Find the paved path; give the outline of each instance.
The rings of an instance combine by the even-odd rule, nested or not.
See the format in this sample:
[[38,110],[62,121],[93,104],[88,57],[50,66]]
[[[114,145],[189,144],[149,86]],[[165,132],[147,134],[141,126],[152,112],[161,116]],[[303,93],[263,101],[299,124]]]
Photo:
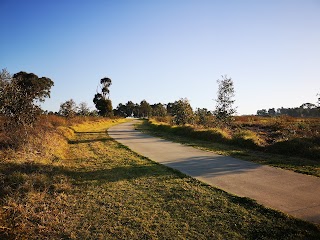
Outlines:
[[289,171],[253,163],[200,150],[147,135],[135,130],[133,126],[135,121],[114,126],[108,130],[109,135],[117,141],[127,146],[134,151],[155,161],[180,171],[218,188],[239,196],[255,199],[259,203],[305,220],[320,224],[320,178],[305,175]]

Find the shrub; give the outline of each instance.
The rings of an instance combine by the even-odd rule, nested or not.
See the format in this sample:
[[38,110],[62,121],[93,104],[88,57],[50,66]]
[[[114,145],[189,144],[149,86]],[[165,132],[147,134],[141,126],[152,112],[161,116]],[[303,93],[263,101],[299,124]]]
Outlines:
[[314,138],[297,138],[290,140],[277,142],[267,147],[266,150],[269,152],[283,154],[294,156],[298,155],[300,156],[318,160],[319,158],[320,160],[320,137],[316,137]]

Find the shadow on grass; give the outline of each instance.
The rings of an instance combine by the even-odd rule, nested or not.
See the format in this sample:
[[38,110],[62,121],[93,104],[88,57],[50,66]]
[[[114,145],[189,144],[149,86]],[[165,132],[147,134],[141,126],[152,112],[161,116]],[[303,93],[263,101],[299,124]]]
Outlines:
[[[70,178],[77,185],[86,184],[91,182],[97,185],[101,185],[110,182],[117,182],[119,181],[136,179],[148,177],[172,175],[174,171],[168,171],[156,164],[142,165],[120,166],[121,167],[107,168],[94,170],[78,169],[72,170],[68,168],[36,163],[23,163],[19,164],[15,163],[2,163],[0,169],[0,200],[7,194],[11,193],[24,185],[30,176],[38,174],[43,176],[40,180],[40,181],[33,184],[34,189],[41,191],[45,188],[50,190],[50,186],[43,186],[52,184],[55,177],[63,175]],[[181,174],[176,177],[185,177],[185,175]],[[46,179],[42,183],[41,180]]]
[[84,139],[78,140],[69,140],[68,143],[71,144],[89,143],[96,142],[105,142],[112,141],[112,139],[108,138],[97,138],[93,139],[86,139],[82,140]]
[[[92,132],[76,132],[75,130],[76,139],[74,139],[68,140],[68,143],[71,144],[87,143],[98,142],[107,142],[113,140],[109,137],[108,136],[106,131]],[[103,135],[106,137],[100,137],[99,139],[97,135]]]
[[[280,223],[287,227],[293,224],[302,229],[306,229],[306,235],[317,236],[320,230],[314,225],[298,220],[290,218],[281,213],[261,206],[254,201],[248,198],[243,198],[231,195],[223,191],[214,188],[189,177],[174,170],[170,170],[157,164],[125,166],[116,167],[108,169],[100,169],[91,171],[71,170],[67,168],[40,164],[30,163],[17,164],[15,163],[6,163],[1,166],[0,173],[0,177],[6,176],[7,178],[0,179],[0,202],[8,195],[16,191],[24,194],[25,189],[21,187],[24,183],[25,178],[18,176],[29,175],[40,173],[47,177],[46,186],[34,182],[33,189],[40,191],[45,189],[54,193],[56,190],[52,184],[54,177],[69,177],[74,181],[73,185],[85,185],[89,184],[96,185],[100,185],[113,182],[142,178],[150,176],[163,176],[170,175],[174,178],[184,178],[193,185],[201,185],[213,190],[212,194],[224,195],[230,203],[242,206],[248,210],[256,211],[265,216],[268,216],[275,224]],[[254,226],[249,232],[249,239],[257,239],[264,235],[268,236],[264,239],[269,239],[283,235],[283,228],[276,229],[273,225],[269,226],[264,226],[265,222]],[[166,205],[168,212],[176,213],[176,205],[171,202],[178,202],[188,194],[185,190],[182,190],[179,186],[171,190],[167,190],[161,194],[168,202]],[[215,207],[220,206],[217,201],[217,205],[212,205],[211,211],[221,211]],[[12,191],[5,192],[9,187]],[[227,208],[231,211],[237,211],[232,209]],[[294,227],[290,234],[295,231]],[[150,186],[151,190],[154,187]],[[190,196],[195,196],[191,194]],[[230,213],[225,214],[230,215]]]

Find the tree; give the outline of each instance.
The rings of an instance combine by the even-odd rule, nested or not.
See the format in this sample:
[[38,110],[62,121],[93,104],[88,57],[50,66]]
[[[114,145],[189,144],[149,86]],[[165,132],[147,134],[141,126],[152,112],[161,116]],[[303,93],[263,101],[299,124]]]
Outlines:
[[78,111],[77,112],[78,115],[85,116],[89,116],[90,114],[90,109],[87,104],[86,102],[81,102],[77,108]]
[[102,78],[100,81],[101,87],[101,91],[104,98],[108,98],[109,99],[110,92],[109,89],[110,85],[111,87],[112,82],[110,78],[104,77],[106,78]]
[[38,76],[32,73],[19,72],[11,76],[7,70],[4,68],[0,74],[0,111],[5,118],[5,130],[10,136],[13,142],[19,139],[14,139],[15,133],[17,138],[22,139],[26,139],[29,131],[34,125],[42,111],[38,104],[40,102],[44,102],[46,98],[50,97],[50,90],[54,83],[50,78],[44,77],[39,78]]
[[268,116],[268,113],[266,109],[260,109],[262,110],[257,110],[257,115],[260,116]]
[[275,108],[270,108],[268,111],[268,115],[271,116],[275,116],[276,114]]
[[104,98],[102,94],[98,93],[96,93],[94,98],[93,101],[95,105],[99,115],[102,116],[106,117],[107,116],[112,116],[113,112],[112,104],[111,100],[107,99]]
[[40,108],[37,104],[37,102],[44,102],[45,98],[50,97],[50,89],[54,84],[52,80],[48,78],[44,77],[39,78],[38,76],[32,73],[21,72],[17,73],[12,76],[4,69],[1,73],[0,95],[0,99],[1,113],[7,117],[7,124],[12,124],[15,126],[32,126],[37,119],[41,112]]
[[112,83],[110,78],[105,78],[107,77],[100,79],[100,85],[101,83],[100,89],[101,87],[101,93],[97,92],[94,97],[93,101],[100,116],[112,116],[113,114],[112,102],[111,101],[109,98],[110,93],[109,88],[110,87]]
[[70,99],[65,102],[61,104],[60,103],[59,115],[64,116],[70,118],[74,117],[77,111],[77,106],[74,100],[72,99]]
[[173,115],[173,122],[178,125],[192,124],[194,119],[194,116],[192,108],[188,100],[189,99],[184,98],[183,100],[183,98],[179,100],[174,102],[173,105],[172,113]]
[[132,117],[131,116],[137,117],[139,116],[135,114],[135,110],[134,112],[136,106],[135,105],[132,101],[128,101],[125,106],[126,106],[126,116]]
[[146,100],[142,100],[140,103],[140,117],[147,118],[151,115],[152,109],[150,105]]
[[167,104],[166,103],[166,107],[167,113],[168,115],[173,116],[173,113],[174,103],[170,102]]
[[213,117],[212,113],[205,108],[200,109],[199,107],[195,112],[195,116],[196,118],[197,124],[205,126],[209,126],[212,120],[212,115]]
[[234,86],[233,82],[231,78],[228,78],[225,74],[220,81],[218,78],[217,83],[219,84],[218,91],[218,96],[216,100],[216,107],[214,113],[215,116],[218,123],[225,125],[230,125],[231,121],[232,121],[232,117],[236,112],[236,108],[232,107],[235,101],[233,99],[235,95]]
[[165,117],[167,113],[167,111],[163,104],[159,103],[157,104],[155,104],[151,105],[152,111],[152,116],[163,117]]
[[120,102],[114,112],[114,115],[117,116],[123,117],[127,117],[126,110],[126,105],[125,105],[121,103]]

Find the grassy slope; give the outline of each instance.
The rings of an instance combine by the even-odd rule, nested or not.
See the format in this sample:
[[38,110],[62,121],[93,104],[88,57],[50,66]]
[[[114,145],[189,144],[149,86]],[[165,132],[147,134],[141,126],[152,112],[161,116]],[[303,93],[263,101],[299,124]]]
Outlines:
[[150,134],[167,139],[184,144],[208,151],[212,151],[219,154],[224,155],[236,157],[245,160],[268,165],[285,169],[290,170],[301,173],[315,176],[320,177],[320,164],[318,160],[310,159],[299,157],[288,156],[268,153],[260,151],[256,151],[244,148],[238,147],[233,145],[223,144],[218,142],[202,140],[195,137],[188,137],[177,135],[173,130],[172,132],[170,127],[163,128],[159,128],[151,123],[146,121],[145,121],[137,127],[139,130],[144,131]]
[[263,207],[248,199],[236,197],[222,191],[206,185],[171,169],[157,164],[133,152],[109,138],[105,130],[114,123],[108,122],[91,124],[87,123],[74,127],[75,135],[69,144],[69,155],[64,159],[58,159],[51,163],[7,163],[2,165],[0,173],[7,175],[11,183],[15,182],[7,192],[1,191],[0,238],[35,239],[56,238],[73,239],[208,239],[318,239],[320,235],[320,229],[314,225],[288,217],[283,214]]

